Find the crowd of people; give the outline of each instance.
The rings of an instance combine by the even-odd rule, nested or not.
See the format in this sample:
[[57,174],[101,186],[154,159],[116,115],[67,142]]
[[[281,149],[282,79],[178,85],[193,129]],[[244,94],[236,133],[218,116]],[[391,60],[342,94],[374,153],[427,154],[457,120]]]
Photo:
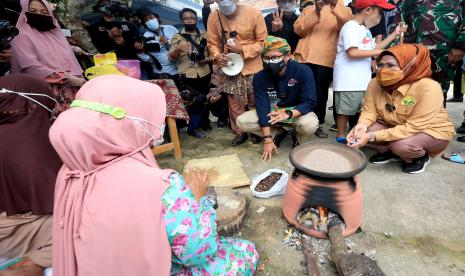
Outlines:
[[[216,128],[230,127],[235,136],[231,146],[240,146],[250,138],[253,144],[263,143],[261,160],[270,160],[287,134],[291,134],[294,147],[316,137],[329,138],[324,126],[331,84],[334,91],[332,109],[337,142],[356,148],[370,146],[378,152],[368,160],[376,165],[401,160],[403,173],[423,173],[431,158],[443,153],[456,133],[445,108],[450,83],[454,81],[454,102],[463,100],[459,77],[465,53],[464,1],[452,0],[429,1],[397,0],[326,0],[306,1],[299,12],[296,0],[277,0],[277,10],[264,17],[258,9],[240,4],[238,0],[205,0],[201,15],[206,32],[201,29],[197,12],[186,7],[179,12],[180,29],[163,24],[157,11],[146,7],[124,12],[115,8],[115,2],[100,0],[94,8],[97,18],[92,22],[82,21],[97,52],[114,51],[119,59],[138,59],[141,63],[142,80],[116,75],[103,76],[87,81],[83,75],[90,54],[75,36],[66,37],[52,7],[46,0],[20,0],[19,16],[5,18],[20,31],[0,53],[1,72],[0,83],[0,172],[0,257],[22,257],[1,271],[0,275],[41,275],[44,268],[52,266],[55,275],[253,275],[258,261],[258,254],[253,243],[245,240],[218,236],[216,229],[216,217],[213,198],[207,194],[208,178],[205,171],[190,170],[188,184],[178,172],[160,169],[150,148],[163,144],[166,112],[165,96],[159,86],[143,80],[172,79],[181,93],[190,119],[187,125],[187,134],[198,139],[204,139],[212,129],[210,116],[217,116]],[[228,65],[228,53],[239,54],[245,63],[241,72],[233,76],[223,74],[222,67]],[[441,156],[452,162],[465,164],[465,151]],[[456,131],[465,135],[465,121]]]

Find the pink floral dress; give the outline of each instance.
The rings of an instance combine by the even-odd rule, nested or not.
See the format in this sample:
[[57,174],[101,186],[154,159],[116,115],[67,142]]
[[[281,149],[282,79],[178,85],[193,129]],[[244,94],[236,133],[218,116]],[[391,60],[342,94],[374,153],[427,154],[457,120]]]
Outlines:
[[258,254],[253,243],[248,241],[234,238],[221,237],[217,234],[216,223],[216,213],[213,207],[214,203],[213,198],[203,197],[198,204],[193,194],[179,174],[171,174],[170,179],[170,185],[163,196],[162,201],[164,207],[163,214],[167,234],[172,250],[172,262],[171,275],[253,275],[259,258]]

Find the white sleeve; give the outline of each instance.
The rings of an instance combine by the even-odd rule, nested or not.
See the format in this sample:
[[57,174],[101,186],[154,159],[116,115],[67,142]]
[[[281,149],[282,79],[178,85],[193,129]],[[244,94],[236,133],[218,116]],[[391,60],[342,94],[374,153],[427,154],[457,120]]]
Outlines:
[[358,24],[352,21],[350,21],[345,24],[341,30],[340,34],[342,43],[343,43],[343,47],[344,51],[346,51],[351,48],[359,48],[361,40],[359,26],[355,25]]

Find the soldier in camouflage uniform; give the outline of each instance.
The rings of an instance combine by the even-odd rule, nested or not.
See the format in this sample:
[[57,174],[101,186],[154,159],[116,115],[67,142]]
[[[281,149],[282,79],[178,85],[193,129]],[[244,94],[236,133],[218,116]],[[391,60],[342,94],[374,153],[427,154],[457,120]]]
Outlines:
[[445,97],[450,85],[451,81],[454,77],[456,62],[462,59],[465,53],[465,22],[463,22],[465,9],[464,7],[465,1],[461,0],[402,0],[399,5],[400,13],[396,16],[395,23],[404,22],[408,24],[408,30],[405,36],[404,43],[420,43],[429,48],[432,61],[433,78],[440,83]]

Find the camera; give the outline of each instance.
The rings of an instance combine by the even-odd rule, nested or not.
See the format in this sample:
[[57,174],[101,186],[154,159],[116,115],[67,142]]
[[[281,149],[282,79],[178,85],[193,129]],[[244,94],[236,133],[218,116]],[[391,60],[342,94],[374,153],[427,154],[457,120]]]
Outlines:
[[99,11],[104,14],[109,16],[118,17],[129,17],[131,10],[128,6],[129,5],[120,2],[116,0],[111,0],[109,3],[99,8]]
[[8,48],[10,43],[13,39],[13,38],[19,34],[19,30],[8,21],[2,20],[0,18],[0,51],[2,51]]
[[144,50],[150,52],[160,52],[161,50],[161,46],[158,42],[154,42],[155,40],[151,37],[137,36],[139,37],[135,37],[134,40],[136,42],[143,43],[144,45]]

